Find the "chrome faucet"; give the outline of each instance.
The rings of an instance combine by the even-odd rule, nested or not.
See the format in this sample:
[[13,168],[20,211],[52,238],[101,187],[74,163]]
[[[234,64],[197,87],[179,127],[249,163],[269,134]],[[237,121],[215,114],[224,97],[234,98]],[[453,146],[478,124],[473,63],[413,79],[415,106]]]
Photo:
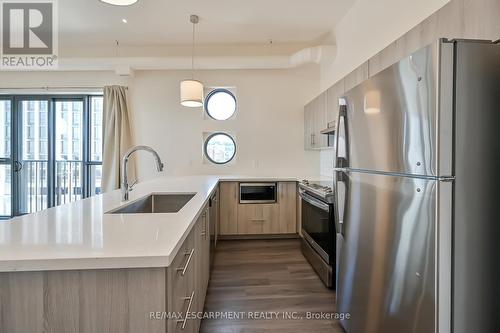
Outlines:
[[122,159],[122,170],[121,189],[122,201],[127,201],[129,198],[129,193],[132,189],[135,184],[135,182],[131,185],[129,185],[128,180],[128,162],[131,155],[138,150],[142,150],[147,151],[153,154],[155,158],[157,171],[159,172],[163,171],[164,166],[158,154],[155,150],[148,146],[144,145],[139,145],[131,148],[126,152]]

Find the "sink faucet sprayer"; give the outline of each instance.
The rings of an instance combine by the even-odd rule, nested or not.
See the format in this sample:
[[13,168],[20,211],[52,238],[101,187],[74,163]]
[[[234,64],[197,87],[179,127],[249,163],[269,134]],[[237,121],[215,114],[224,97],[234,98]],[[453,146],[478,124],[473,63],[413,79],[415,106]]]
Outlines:
[[147,151],[153,154],[156,162],[156,167],[158,172],[163,171],[164,166],[158,154],[155,150],[148,146],[144,145],[139,145],[129,149],[125,154],[122,159],[122,174],[121,187],[122,201],[127,201],[129,198],[129,193],[132,189],[135,184],[135,182],[131,185],[129,185],[128,180],[128,162],[131,155],[135,152],[139,150]]

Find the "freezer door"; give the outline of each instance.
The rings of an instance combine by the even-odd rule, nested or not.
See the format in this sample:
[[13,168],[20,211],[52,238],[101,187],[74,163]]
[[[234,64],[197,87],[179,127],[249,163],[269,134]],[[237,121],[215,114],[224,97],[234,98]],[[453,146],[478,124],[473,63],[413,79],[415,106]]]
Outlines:
[[[437,242],[437,235],[444,233],[449,239],[451,232],[441,229],[438,205],[442,205],[438,200],[440,188],[444,183],[435,180],[364,173],[338,171],[336,179],[337,183],[343,183],[345,190],[345,209],[343,213],[342,232],[338,235],[340,250],[337,293],[337,311],[350,314],[350,319],[341,322],[347,333],[428,333],[438,331],[437,308],[443,309],[440,317],[449,324],[449,290],[440,288],[436,266],[443,264],[443,279],[448,279],[447,285],[449,289],[449,260],[450,242]],[[451,210],[451,196],[448,195],[446,212]],[[439,254],[448,259],[448,264],[442,263]],[[442,226],[449,229],[451,224],[449,219]],[[440,333],[450,333],[443,329]],[[442,304],[437,302],[442,297]],[[440,249],[441,244],[446,250]]]
[[[339,149],[348,148],[345,154],[349,160],[348,166],[337,160],[337,167],[341,166],[364,170],[373,170],[381,172],[434,176],[452,176],[453,62],[453,44],[440,41],[422,49],[370,78],[345,94],[346,110],[347,115],[344,120],[339,112]],[[347,136],[344,140],[342,136],[344,132]]]

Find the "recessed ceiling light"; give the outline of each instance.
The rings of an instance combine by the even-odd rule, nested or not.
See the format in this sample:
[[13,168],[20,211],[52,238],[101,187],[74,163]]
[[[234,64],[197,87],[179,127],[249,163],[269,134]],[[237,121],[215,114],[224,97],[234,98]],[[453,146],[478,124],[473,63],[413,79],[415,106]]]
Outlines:
[[120,6],[128,6],[133,4],[137,2],[139,0],[99,0],[102,2],[113,5]]
[[124,23],[128,23],[127,19],[125,18],[123,18],[122,21]]

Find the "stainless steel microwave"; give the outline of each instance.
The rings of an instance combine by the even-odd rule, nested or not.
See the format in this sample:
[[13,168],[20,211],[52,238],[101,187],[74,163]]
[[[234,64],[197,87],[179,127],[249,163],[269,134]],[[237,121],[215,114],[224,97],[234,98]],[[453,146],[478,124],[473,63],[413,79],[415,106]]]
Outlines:
[[277,202],[277,183],[270,183],[267,182],[263,183],[240,183],[239,188],[239,201],[241,204],[260,203],[273,203]]

